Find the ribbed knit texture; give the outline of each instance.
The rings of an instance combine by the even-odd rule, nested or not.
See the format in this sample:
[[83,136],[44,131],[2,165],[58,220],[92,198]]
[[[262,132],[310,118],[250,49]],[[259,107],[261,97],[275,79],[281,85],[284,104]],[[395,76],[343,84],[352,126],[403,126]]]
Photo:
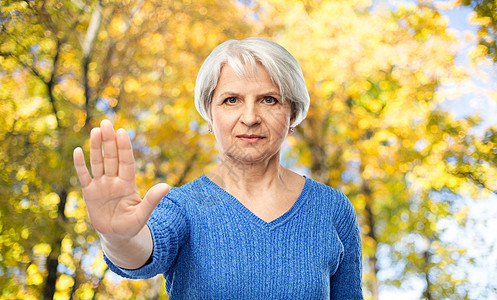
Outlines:
[[256,216],[235,198],[203,175],[179,188],[173,187],[154,211],[148,223],[154,240],[154,248],[151,262],[138,270],[128,270],[117,267],[105,257],[107,263],[112,271],[126,278],[147,278],[163,273],[166,279],[166,289],[171,299],[363,299],[361,285],[361,251],[360,238],[355,212],[349,200],[339,191],[306,177],[303,190],[291,209],[278,218],[268,223]]

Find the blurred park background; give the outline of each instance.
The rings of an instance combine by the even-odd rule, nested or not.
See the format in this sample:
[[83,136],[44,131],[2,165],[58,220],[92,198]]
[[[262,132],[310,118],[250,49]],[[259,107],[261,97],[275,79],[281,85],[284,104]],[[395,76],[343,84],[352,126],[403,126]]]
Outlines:
[[79,145],[89,154],[89,131],[105,118],[128,131],[134,144],[138,184],[141,194],[160,181],[177,187],[208,171],[218,159],[215,141],[193,106],[194,81],[200,65],[211,50],[224,40],[258,36],[267,37],[285,46],[301,64],[311,97],[309,116],[286,141],[283,164],[346,193],[356,209],[362,233],[364,272],[363,282],[365,299],[497,299],[497,245],[495,219],[497,212],[497,48],[497,4],[496,0],[414,1],[338,0],[97,0],[0,1],[0,299],[167,299],[162,277],[128,282],[110,273],[103,261],[97,236],[89,221],[72,163],[72,150]]

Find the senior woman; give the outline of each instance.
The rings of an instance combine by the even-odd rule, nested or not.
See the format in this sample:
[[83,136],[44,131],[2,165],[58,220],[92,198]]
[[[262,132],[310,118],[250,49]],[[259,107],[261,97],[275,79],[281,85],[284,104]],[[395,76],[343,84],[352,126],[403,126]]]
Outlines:
[[127,134],[122,128],[115,132],[110,122],[105,120],[91,131],[90,160],[93,178],[88,173],[81,148],[74,149],[74,161],[91,222],[100,236],[105,259],[111,270],[126,278],[147,278],[160,274],[165,275],[167,291],[171,299],[361,299],[361,252],[360,237],[354,210],[349,200],[339,191],[283,167],[280,163],[281,146],[285,139],[306,116],[309,105],[309,97],[301,70],[296,60],[280,45],[264,38],[249,38],[241,41],[230,40],[216,47],[202,65],[197,78],[195,90],[195,105],[219,143],[220,163],[211,171],[180,187],[169,187],[166,183],[156,185],[141,199],[136,189],[132,146]]

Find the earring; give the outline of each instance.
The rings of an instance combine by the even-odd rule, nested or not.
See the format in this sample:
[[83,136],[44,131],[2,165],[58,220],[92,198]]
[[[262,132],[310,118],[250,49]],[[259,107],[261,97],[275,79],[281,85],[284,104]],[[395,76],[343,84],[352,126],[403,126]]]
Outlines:
[[289,131],[290,129],[290,133],[291,135],[294,131],[294,127],[290,127]]
[[212,129],[209,128],[208,130],[211,134],[213,132]]

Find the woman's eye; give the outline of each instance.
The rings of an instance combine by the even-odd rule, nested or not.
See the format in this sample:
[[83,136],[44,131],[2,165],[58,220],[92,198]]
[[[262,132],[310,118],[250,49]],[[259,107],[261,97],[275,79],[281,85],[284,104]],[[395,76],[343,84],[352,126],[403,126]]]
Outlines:
[[265,103],[270,104],[276,103],[278,102],[274,97],[268,96],[269,97],[265,97],[264,100]]
[[234,97],[229,97],[224,100],[225,104],[227,102],[231,104],[232,104],[236,103],[237,99]]

